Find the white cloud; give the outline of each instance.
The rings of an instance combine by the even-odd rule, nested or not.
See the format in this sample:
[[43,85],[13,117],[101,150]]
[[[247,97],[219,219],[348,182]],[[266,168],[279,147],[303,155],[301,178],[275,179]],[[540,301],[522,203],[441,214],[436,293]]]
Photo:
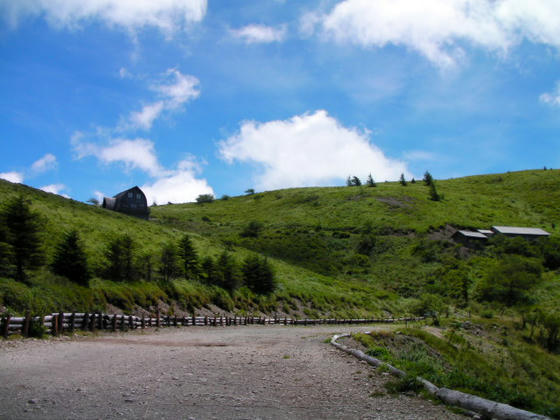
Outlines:
[[251,24],[238,29],[232,29],[231,33],[233,36],[242,40],[247,44],[260,43],[266,43],[279,42],[283,41],[286,35],[286,26],[284,25],[278,27],[274,27],[257,24]]
[[219,144],[221,157],[230,163],[234,161],[257,163],[263,170],[255,176],[256,187],[260,189],[272,189],[304,186],[325,185],[337,180],[344,180],[349,174],[365,178],[370,172],[375,180],[396,179],[402,174],[408,175],[405,163],[387,158],[379,148],[369,142],[369,132],[342,126],[337,120],[329,116],[325,110],[319,110],[314,113],[295,116],[287,120],[280,120],[261,123],[250,121],[242,123],[239,132]]
[[50,193],[51,193],[64,196],[64,197],[69,198],[68,196],[64,194],[60,194],[60,192],[68,188],[63,184],[51,184],[41,187],[40,186],[40,190]]
[[168,173],[168,174],[157,179],[152,183],[145,184],[141,188],[147,196],[149,205],[154,202],[160,204],[190,202],[195,201],[200,194],[214,194],[213,189],[208,185],[206,179],[196,179],[196,169],[192,161],[188,160],[179,163],[177,169]]
[[13,183],[23,183],[24,178],[23,173],[17,172],[13,171],[15,172],[8,172],[0,173],[0,178]]
[[560,3],[556,0],[534,0],[530,2],[523,0],[425,0],[421,1],[401,0],[345,0],[340,2],[328,13],[317,19],[312,14],[301,22],[303,30],[309,32],[314,20],[318,21],[324,35],[337,41],[353,43],[366,47],[383,47],[390,44],[407,47],[420,53],[436,65],[444,68],[454,66],[464,54],[462,46],[465,42],[493,51],[504,53],[510,48],[525,39],[537,43],[560,47]]
[[82,142],[80,136],[74,134],[72,143],[78,159],[90,156],[96,157],[105,164],[115,163],[119,162],[124,164],[127,169],[139,169],[144,171],[153,176],[160,176],[164,171],[159,163],[155,152],[154,143],[149,140],[140,138],[132,139],[114,139],[106,146],[102,146],[92,143]]
[[161,113],[164,107],[164,103],[161,101],[157,101],[157,102],[150,104],[144,106],[141,111],[137,111],[131,112],[129,119],[133,127],[143,128],[147,130],[151,129],[151,127],[155,119],[157,119]]
[[49,24],[54,27],[74,29],[94,21],[99,21],[110,27],[118,26],[128,30],[133,31],[146,27],[154,27],[169,36],[178,29],[184,28],[191,23],[200,21],[204,18],[207,8],[207,0],[78,0],[18,0],[0,2],[0,11],[12,26],[16,26],[21,19],[28,17],[44,17]]
[[557,82],[556,86],[554,91],[550,93],[545,93],[541,94],[539,98],[541,102],[554,106],[560,106],[560,82]]
[[180,110],[183,105],[189,101],[196,98],[200,95],[199,84],[199,80],[194,76],[182,74],[178,69],[167,69],[163,76],[165,80],[151,86],[151,89],[157,93],[160,99],[156,101],[143,106],[142,111],[135,111],[131,112],[126,122],[120,124],[118,128],[121,132],[130,129],[139,128],[147,130],[151,129],[154,121],[160,116],[163,111],[167,110],[171,111]]
[[36,161],[32,164],[31,169],[34,173],[41,173],[57,168],[57,161],[56,157],[52,154],[49,153],[44,156]]

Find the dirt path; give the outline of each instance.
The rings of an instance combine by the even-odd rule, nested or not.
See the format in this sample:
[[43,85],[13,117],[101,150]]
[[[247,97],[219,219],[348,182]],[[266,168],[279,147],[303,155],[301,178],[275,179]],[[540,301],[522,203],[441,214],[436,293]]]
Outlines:
[[388,378],[367,365],[335,349],[323,341],[334,333],[373,329],[369,327],[323,326],[319,327],[249,326],[248,327],[171,329],[147,333],[105,334],[98,337],[66,341],[4,343],[0,348],[0,419],[44,418],[49,419],[99,419],[112,418],[145,419],[430,419],[462,418],[443,407],[417,397],[385,395],[383,384]]

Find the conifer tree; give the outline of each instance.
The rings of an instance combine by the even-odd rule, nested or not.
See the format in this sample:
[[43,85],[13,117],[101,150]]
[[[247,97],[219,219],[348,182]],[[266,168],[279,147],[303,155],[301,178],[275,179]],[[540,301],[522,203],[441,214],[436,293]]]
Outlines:
[[239,269],[235,260],[230,254],[224,251],[217,260],[216,265],[217,283],[218,285],[231,293],[238,288],[241,282],[240,281]]
[[134,254],[135,245],[132,238],[127,234],[112,239],[106,250],[105,255],[108,264],[106,270],[106,277],[111,280],[116,281],[132,281],[135,275]]
[[25,270],[40,267],[44,262],[44,256],[39,235],[40,229],[40,216],[31,210],[30,203],[21,196],[11,199],[4,205],[0,214],[0,223],[5,226],[4,232],[6,243],[9,247],[4,246],[4,251],[12,262],[15,267],[15,279],[19,281],[25,281],[26,277]]
[[61,242],[57,245],[53,261],[52,262],[50,268],[53,273],[66,277],[73,282],[87,287],[89,284],[90,274],[86,254],[83,248],[77,231],[73,230],[65,234]]
[[373,178],[372,177],[371,172],[368,176],[366,183],[367,186],[370,187],[376,187],[376,184]]
[[206,256],[208,257],[203,258],[201,265],[201,269],[204,281],[210,285],[217,284],[217,273],[216,264],[214,260],[211,256]]
[[400,180],[401,181],[399,181],[402,186],[407,186],[407,183],[405,178],[404,173],[401,173]]
[[430,199],[434,201],[439,201],[441,200],[441,196],[438,193],[436,188],[435,181],[431,180],[430,187]]
[[242,268],[244,282],[250,290],[258,294],[268,294],[274,291],[276,284],[274,272],[270,264],[266,258],[260,258],[257,256],[249,256],[244,260]]
[[432,184],[433,180],[433,178],[429,171],[426,171],[424,175],[424,176],[423,180],[426,186],[430,186]]
[[178,253],[182,261],[182,269],[185,279],[192,278],[196,277],[198,273],[198,255],[195,249],[189,236],[185,235],[179,240]]
[[175,277],[178,271],[177,264],[177,249],[173,243],[166,243],[163,247],[161,252],[160,259],[160,264],[159,271],[164,281],[168,282]]

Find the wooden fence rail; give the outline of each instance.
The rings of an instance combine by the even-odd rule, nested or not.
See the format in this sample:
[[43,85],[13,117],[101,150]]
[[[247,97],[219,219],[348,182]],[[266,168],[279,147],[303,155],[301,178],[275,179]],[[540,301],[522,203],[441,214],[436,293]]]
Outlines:
[[34,335],[35,328],[45,329],[53,336],[77,330],[93,331],[98,330],[123,331],[153,327],[221,326],[262,325],[320,325],[410,322],[423,320],[423,317],[411,318],[386,318],[338,319],[334,318],[320,319],[296,319],[275,317],[271,318],[264,317],[218,316],[185,316],[181,317],[157,314],[153,317],[139,317],[131,315],[95,313],[67,313],[61,312],[43,316],[37,316],[13,317],[8,314],[0,318],[0,335],[5,338],[13,334],[19,334],[25,337]]

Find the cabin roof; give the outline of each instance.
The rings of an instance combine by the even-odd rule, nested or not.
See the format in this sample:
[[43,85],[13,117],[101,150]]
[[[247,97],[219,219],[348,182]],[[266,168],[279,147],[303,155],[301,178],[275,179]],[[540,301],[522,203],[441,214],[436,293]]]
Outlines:
[[459,234],[468,238],[481,239],[487,239],[487,236],[482,233],[473,231],[461,230],[458,231]]
[[485,229],[477,229],[477,233],[478,232],[487,236],[489,235],[493,235],[495,232],[491,230]]
[[520,227],[508,226],[493,226],[492,229],[496,232],[503,234],[521,235],[536,236],[548,236],[551,234],[539,228]]
[[121,192],[115,195],[113,198],[117,199],[127,195],[125,194],[133,190],[136,190],[141,193],[144,194],[142,190],[137,186],[135,186],[131,188]]

